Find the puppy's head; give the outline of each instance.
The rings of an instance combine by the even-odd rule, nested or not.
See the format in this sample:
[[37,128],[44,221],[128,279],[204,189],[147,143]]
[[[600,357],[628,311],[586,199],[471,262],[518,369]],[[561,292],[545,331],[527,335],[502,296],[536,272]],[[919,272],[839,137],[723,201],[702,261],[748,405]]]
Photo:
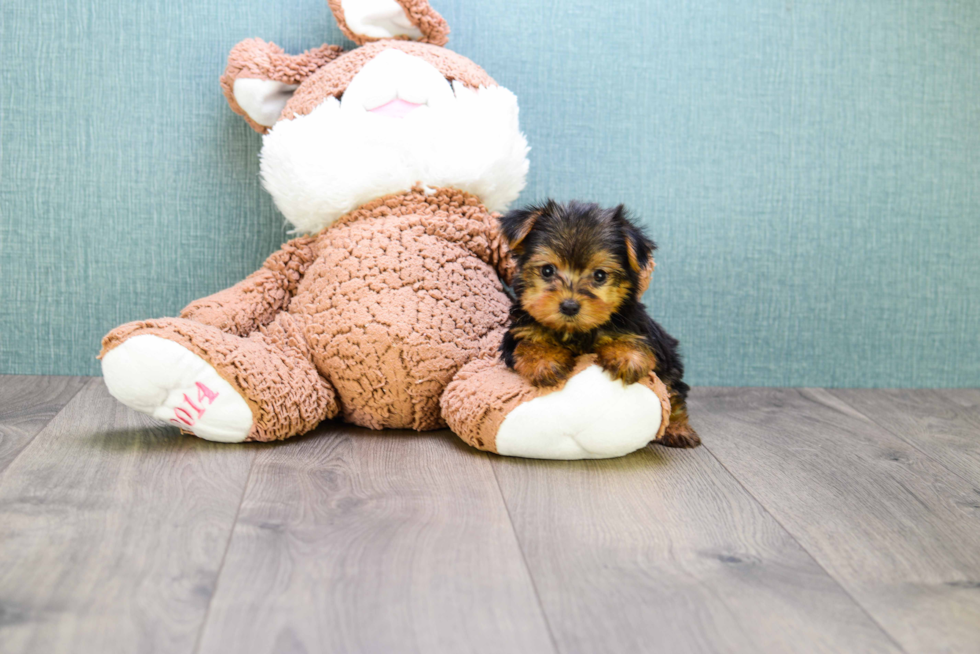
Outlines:
[[655,245],[630,220],[623,205],[606,210],[595,204],[573,202],[563,205],[550,200],[545,204],[512,211],[501,219],[502,229],[520,269],[514,285],[522,308],[541,324],[551,329],[568,333],[589,331],[606,323],[627,300],[635,300],[642,287],[641,275],[648,270]]

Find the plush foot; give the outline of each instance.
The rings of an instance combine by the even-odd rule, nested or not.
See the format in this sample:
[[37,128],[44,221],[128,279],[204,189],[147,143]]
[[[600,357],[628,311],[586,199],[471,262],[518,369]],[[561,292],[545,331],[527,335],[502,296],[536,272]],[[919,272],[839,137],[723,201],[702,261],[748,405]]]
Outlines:
[[463,439],[476,447],[503,455],[545,459],[596,459],[622,456],[643,447],[656,438],[669,410],[666,388],[652,375],[641,383],[629,385],[613,379],[595,363],[595,356],[581,358],[566,383],[558,390],[537,388],[498,361],[474,361],[464,367],[442,397],[443,414],[451,428]]
[[593,364],[569,379],[561,390],[534,399],[517,407],[505,418],[498,431],[496,441],[497,452],[502,455],[550,459],[583,459],[621,456],[644,446],[657,434],[662,418],[661,402],[652,391],[643,385],[626,385],[613,378]]
[[241,395],[203,359],[175,342],[153,335],[137,335],[125,341],[105,354],[102,360],[102,369],[106,385],[110,393],[126,406],[172,424],[203,439],[222,442],[242,442],[249,435],[253,420],[251,409]]

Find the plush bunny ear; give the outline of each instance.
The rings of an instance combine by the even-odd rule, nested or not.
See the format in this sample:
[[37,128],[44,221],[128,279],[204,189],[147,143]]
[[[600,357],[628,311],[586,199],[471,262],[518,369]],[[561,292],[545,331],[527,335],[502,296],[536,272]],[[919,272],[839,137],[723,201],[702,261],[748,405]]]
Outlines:
[[237,44],[230,53],[227,67],[221,79],[221,85],[228,103],[235,112],[243,116],[253,129],[264,134],[278,119],[283,109],[300,83],[319,68],[339,56],[344,51],[339,46],[325,45],[305,52],[299,55],[288,55],[280,47],[259,39],[248,39]]
[[240,78],[234,81],[233,89],[234,97],[239,106],[251,120],[264,127],[270,127],[274,125],[298,85],[269,80],[249,78]]
[[327,0],[339,26],[346,36],[359,45],[372,41],[384,39],[395,39],[412,40],[442,46],[447,42],[449,29],[444,19],[429,5],[427,0]]

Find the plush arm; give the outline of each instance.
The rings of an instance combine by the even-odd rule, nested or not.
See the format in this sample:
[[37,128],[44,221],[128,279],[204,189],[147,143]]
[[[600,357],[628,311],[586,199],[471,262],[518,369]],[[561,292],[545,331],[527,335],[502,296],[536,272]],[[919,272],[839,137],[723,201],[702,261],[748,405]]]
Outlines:
[[252,128],[263,134],[268,131],[268,126],[260,124],[253,119],[239,103],[235,96],[235,81],[239,79],[251,79],[280,83],[287,97],[295,87],[325,64],[335,59],[343,53],[343,49],[335,45],[326,45],[311,49],[299,55],[288,55],[277,45],[255,38],[245,40],[237,44],[229,55],[227,67],[220,80],[224,95],[233,111],[244,117]]
[[278,251],[269,256],[261,268],[234,286],[204,298],[192,302],[182,310],[181,317],[216,327],[227,333],[244,336],[271,322],[277,314],[287,307],[308,267],[316,257],[315,237],[309,236],[291,240]]

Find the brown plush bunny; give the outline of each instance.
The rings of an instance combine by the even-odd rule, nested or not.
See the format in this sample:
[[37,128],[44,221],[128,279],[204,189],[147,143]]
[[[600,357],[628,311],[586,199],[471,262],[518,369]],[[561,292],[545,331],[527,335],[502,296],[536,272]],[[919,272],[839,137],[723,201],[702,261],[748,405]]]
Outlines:
[[262,134],[261,179],[285,216],[303,236],[285,244],[262,268],[231,288],[190,303],[178,317],[141,321],[117,327],[104,338],[101,358],[106,385],[119,401],[207,439],[230,442],[281,440],[311,430],[322,420],[336,416],[363,427],[426,430],[449,426],[472,446],[502,454],[563,459],[622,456],[662,434],[670,411],[666,393],[656,376],[628,386],[607,376],[585,356],[565,385],[544,391],[529,385],[499,362],[498,352],[510,305],[502,285],[513,272],[495,212],[504,210],[523,188],[528,165],[526,141],[519,128],[516,98],[469,60],[442,47],[449,32],[444,20],[423,0],[330,0],[330,6],[344,33],[361,46],[350,51],[329,44],[294,57],[259,39],[243,41],[232,50],[221,84],[231,108]]

